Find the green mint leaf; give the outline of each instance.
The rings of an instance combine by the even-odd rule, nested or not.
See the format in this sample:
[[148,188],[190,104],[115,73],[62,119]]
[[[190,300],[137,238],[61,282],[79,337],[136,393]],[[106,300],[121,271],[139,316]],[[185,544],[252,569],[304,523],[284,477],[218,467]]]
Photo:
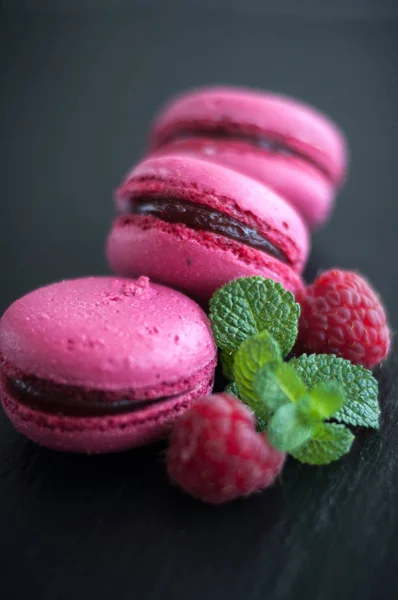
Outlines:
[[289,402],[289,398],[281,387],[276,374],[276,366],[283,363],[268,363],[259,369],[254,381],[254,390],[257,397],[263,401],[267,406],[270,412],[274,412],[279,407]]
[[[224,392],[237,398],[240,399],[239,394],[238,388],[234,382],[228,384],[225,389]],[[258,416],[256,416],[257,420],[257,430],[261,432],[265,431],[267,422],[262,418]]]
[[267,419],[263,416],[257,416],[256,414],[257,422],[257,429],[259,432],[263,432],[266,430],[269,417],[269,415],[267,415]]
[[224,391],[225,393],[236,397],[239,399],[239,392],[237,387],[235,383],[234,382],[230,382],[225,388]]
[[314,426],[312,430],[312,437],[299,447],[291,452],[292,456],[301,462],[313,465],[324,465],[339,459],[345,454],[348,453],[354,440],[354,436],[344,425],[332,423],[321,423]]
[[234,354],[224,350],[220,354],[220,360],[224,377],[229,381],[233,381],[234,377],[233,376],[233,370]]
[[278,408],[268,423],[267,432],[268,438],[271,444],[276,448],[280,450],[292,453],[296,449],[306,442],[312,436],[312,428],[311,424],[302,419],[302,417],[295,404],[288,403]]
[[264,330],[268,331],[281,347],[282,356],[286,356],[292,348],[297,337],[300,308],[299,304],[295,302],[294,296],[279,283],[257,276],[233,280],[216,291],[210,301],[210,317],[214,336],[218,347],[231,353],[237,350],[242,342],[251,336]]
[[344,390],[345,402],[341,409],[333,415],[333,419],[339,422],[354,426],[362,426],[378,429],[380,411],[378,403],[378,383],[370,371],[347,360],[333,355],[319,354],[303,355],[289,361],[290,365],[294,366],[308,388],[312,389],[319,383],[332,380],[341,384]]
[[279,363],[273,363],[273,369],[274,373],[281,388],[284,392],[291,402],[295,402],[307,393],[307,389],[302,380],[295,369],[287,363],[281,362]]
[[254,387],[257,374],[260,368],[267,363],[281,360],[280,347],[268,332],[264,330],[243,342],[235,354],[234,359],[233,373],[235,382],[238,389],[239,396],[255,413],[258,419],[266,422],[270,416],[269,411],[265,403],[258,396]]
[[270,410],[273,411],[287,402],[295,402],[307,393],[307,390],[301,379],[294,368],[288,364],[283,362],[274,362],[265,364],[258,372],[254,384],[254,388],[257,396],[265,402]]
[[310,421],[314,422],[321,421],[329,418],[343,406],[345,400],[344,391],[340,383],[333,381],[319,383],[299,402],[298,407],[302,415]]

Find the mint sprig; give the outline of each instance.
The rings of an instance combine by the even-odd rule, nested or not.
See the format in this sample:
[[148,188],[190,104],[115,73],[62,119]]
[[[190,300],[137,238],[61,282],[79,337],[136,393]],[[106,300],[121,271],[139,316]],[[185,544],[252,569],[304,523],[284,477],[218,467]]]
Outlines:
[[304,382],[306,386],[310,389],[322,382],[331,380],[339,383],[344,390],[346,401],[340,410],[333,415],[333,420],[353,426],[362,426],[377,429],[379,425],[380,408],[378,402],[378,383],[370,371],[347,360],[334,355],[318,354],[304,355],[290,360],[288,364],[293,366]]
[[286,363],[282,360],[291,350],[297,337],[300,308],[294,299],[293,295],[273,280],[255,276],[234,280],[217,290],[210,302],[210,317],[214,336],[221,353],[221,362],[224,375],[230,382],[225,391],[238,397],[250,407],[256,415],[259,431],[266,431],[270,441],[276,448],[286,451],[302,462],[320,465],[336,460],[348,452],[355,437],[344,425],[374,427],[379,427],[378,385],[371,372],[344,359],[331,355],[303,355]]
[[234,379],[238,392],[240,398],[254,411],[258,419],[265,424],[268,419],[270,414],[268,406],[262,400],[258,395],[255,388],[255,378],[260,368],[264,365],[270,362],[277,362],[281,360],[280,348],[277,343],[267,331],[262,331],[243,342],[235,354],[233,368]]
[[311,424],[300,411],[296,405],[290,403],[286,403],[278,408],[270,420],[267,429],[268,438],[271,444],[276,448],[282,451],[291,452],[295,449],[300,447],[304,443],[312,437],[312,428]]
[[236,354],[233,369],[239,397],[250,406],[265,426],[270,443],[279,450],[288,452],[303,462],[311,461],[311,464],[326,464],[341,457],[351,446],[353,435],[347,429],[347,434],[343,434],[340,428],[322,429],[325,420],[330,418],[343,407],[345,399],[343,387],[334,381],[322,382],[309,391],[292,364],[282,362],[273,349],[276,344],[266,332],[262,332],[244,342]]
[[290,367],[289,364],[282,362],[272,362],[265,365],[259,369],[255,376],[254,383],[254,389],[259,399],[261,399],[269,406],[270,410],[275,410],[284,404],[289,401],[294,402],[306,394],[307,390],[301,379],[295,370]]
[[255,276],[233,280],[216,291],[210,301],[210,317],[214,336],[218,347],[231,353],[235,352],[246,339],[265,330],[273,337],[280,346],[282,355],[286,356],[292,348],[297,337],[300,308],[299,304],[295,302],[294,296],[280,284],[270,279]]
[[330,418],[344,405],[345,399],[343,388],[338,383],[331,381],[319,383],[314,389],[308,391],[306,396],[303,397],[299,402],[301,410],[311,422],[315,422]]
[[313,465],[326,465],[333,461],[337,460],[350,451],[352,444],[354,440],[354,436],[344,425],[332,423],[320,423],[313,428],[311,437],[304,443],[290,452],[292,456],[301,462]]

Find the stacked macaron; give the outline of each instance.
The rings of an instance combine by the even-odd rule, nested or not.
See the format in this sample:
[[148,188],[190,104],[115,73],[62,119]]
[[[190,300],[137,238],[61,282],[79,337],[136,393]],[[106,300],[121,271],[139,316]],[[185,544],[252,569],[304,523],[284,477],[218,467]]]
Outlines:
[[131,172],[118,190],[116,199],[119,216],[115,221],[108,243],[108,255],[111,266],[119,275],[136,276],[144,273],[154,280],[177,288],[202,301],[208,300],[216,289],[230,280],[241,276],[260,275],[278,281],[296,295],[301,292],[303,286],[301,276],[308,254],[309,244],[307,229],[296,211],[269,188],[258,182],[222,166],[183,155],[166,155],[144,161]]
[[330,212],[336,190],[344,178],[346,163],[345,143],[341,134],[332,123],[309,107],[275,95],[228,88],[215,88],[187,94],[167,106],[152,129],[149,155],[126,176],[116,193],[117,216],[108,239],[108,259],[118,277],[100,277],[66,281],[39,289],[18,300],[6,311],[0,322],[0,397],[5,411],[17,430],[38,443],[61,450],[92,453],[124,450],[165,436],[178,416],[197,399],[212,391],[217,354],[208,318],[193,298],[206,304],[215,290],[232,279],[256,274],[279,282],[299,298],[305,289],[301,276],[309,253],[309,230],[323,223]]
[[323,115],[306,105],[277,95],[234,88],[208,88],[182,95],[165,107],[154,124],[150,136],[149,156],[129,173],[116,192],[117,217],[109,237],[108,256],[111,267],[119,274],[126,276],[148,275],[154,280],[180,289],[204,302],[219,286],[236,277],[257,274],[277,280],[299,297],[303,286],[301,276],[309,252],[309,231],[325,222],[331,211],[336,192],[344,179],[347,160],[346,146],[343,136],[336,126]]

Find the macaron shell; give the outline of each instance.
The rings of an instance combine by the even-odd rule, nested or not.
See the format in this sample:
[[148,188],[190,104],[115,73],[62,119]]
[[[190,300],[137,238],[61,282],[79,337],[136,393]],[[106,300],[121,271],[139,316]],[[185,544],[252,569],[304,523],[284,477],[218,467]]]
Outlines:
[[287,265],[264,253],[233,242],[222,237],[191,230],[182,226],[167,224],[152,218],[122,217],[116,220],[109,237],[107,251],[109,263],[114,271],[124,276],[136,276],[143,272],[147,273],[152,279],[174,287],[191,295],[200,301],[207,302],[216,289],[233,279],[244,276],[258,275],[278,281],[296,296],[302,295],[304,287],[301,277]]
[[17,402],[8,396],[0,383],[0,394],[4,410],[16,430],[36,443],[56,450],[72,452],[92,454],[116,452],[138,447],[166,437],[175,421],[196,399],[211,392],[213,384],[214,372],[214,364],[211,369],[205,369],[202,374],[202,383],[192,390],[169,400],[159,402],[144,410],[122,415],[105,417],[79,418],[45,413]]
[[161,196],[182,198],[192,202],[206,205],[213,209],[224,213],[254,228],[285,253],[293,269],[300,273],[303,269],[309,252],[309,237],[307,228],[299,215],[289,204],[269,188],[239,173],[216,164],[190,157],[173,155],[150,159],[140,164],[130,172],[116,194],[116,201],[120,211],[124,212],[131,198],[147,196]]
[[131,398],[143,399],[177,394],[189,390],[191,379],[215,360],[216,350],[208,318],[195,302],[176,291],[150,283],[146,276],[135,282],[105,276],[65,281],[36,290],[17,301],[4,314],[0,323],[0,354],[3,372],[10,377],[23,378],[30,375],[59,384],[82,387],[116,394],[121,390]]
[[150,155],[154,157],[169,155],[187,155],[228,167],[253,178],[268,186],[289,202],[300,214],[310,229],[316,229],[327,220],[332,209],[335,193],[334,187],[326,177],[311,164],[295,156],[288,156],[277,153],[267,152],[245,143],[200,137],[177,140],[161,146]]
[[344,178],[347,164],[347,147],[343,134],[329,118],[309,105],[284,96],[271,93],[231,87],[210,87],[196,90],[181,95],[166,105],[159,115],[153,126],[150,149],[155,149],[172,138],[177,131],[209,128],[218,126],[224,129],[236,127],[246,132],[250,131],[258,135],[272,134],[285,141],[298,152],[308,155],[313,161],[322,166],[336,185],[341,184]]

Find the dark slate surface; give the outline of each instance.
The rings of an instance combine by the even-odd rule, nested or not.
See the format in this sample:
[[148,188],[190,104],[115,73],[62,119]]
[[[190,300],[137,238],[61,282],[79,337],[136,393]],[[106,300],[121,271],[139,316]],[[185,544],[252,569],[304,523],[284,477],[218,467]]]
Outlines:
[[[61,278],[108,272],[102,246],[113,213],[111,192],[129,166],[141,155],[150,118],[161,103],[178,90],[203,83],[231,83],[275,89],[305,99],[331,115],[348,134],[352,155],[351,174],[329,225],[315,237],[306,276],[310,281],[320,269],[336,266],[363,270],[385,298],[393,328],[398,326],[397,229],[398,50],[398,5],[394,2],[348,1],[331,3],[282,1],[267,4],[259,1],[125,2],[82,2],[30,2],[5,0],[0,22],[1,106],[1,262],[0,311],[30,289]],[[396,542],[398,531],[398,355],[396,351],[380,373],[383,426],[380,434],[362,433],[347,459],[325,468],[304,467],[290,461],[284,471],[283,484],[260,496],[215,510],[194,502],[168,485],[164,470],[161,445],[114,456],[88,457],[61,455],[38,447],[18,436],[0,412],[0,597],[37,600],[101,599],[246,600],[264,599],[368,600],[398,597]]]

